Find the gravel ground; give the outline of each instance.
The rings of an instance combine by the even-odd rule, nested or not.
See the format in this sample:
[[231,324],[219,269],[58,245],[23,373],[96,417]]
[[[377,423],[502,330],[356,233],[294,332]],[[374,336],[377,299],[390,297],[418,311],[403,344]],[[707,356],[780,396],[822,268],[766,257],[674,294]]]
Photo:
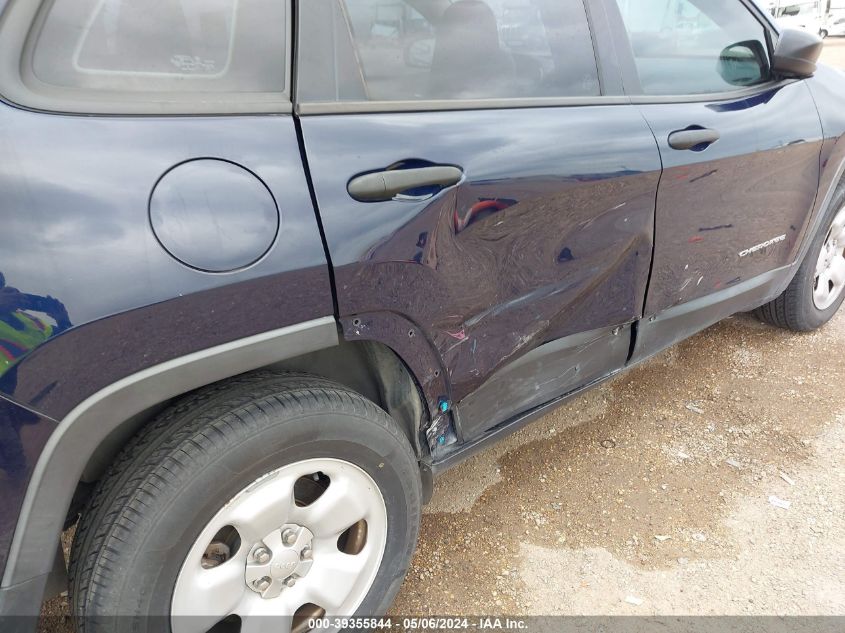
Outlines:
[[[679,615],[744,614],[796,615],[845,614],[845,408],[842,386],[845,375],[845,311],[820,332],[798,335],[767,327],[744,315],[727,320],[575,400],[441,477],[424,515],[419,548],[392,612],[398,615],[458,614]],[[845,67],[845,39],[828,39],[824,60]],[[60,597],[45,604],[44,614],[66,615],[66,599]],[[71,631],[69,622],[54,618],[44,622],[44,631]]]
[[[845,614],[845,406],[841,398],[845,367],[845,317],[844,313],[817,334],[797,335],[769,328],[746,316],[733,317],[567,405],[441,478],[423,520],[421,543],[411,571],[393,611],[397,614],[473,613],[502,612],[515,615],[712,614]],[[771,504],[780,500],[789,503],[788,510]]]
[[845,37],[832,37],[825,40],[825,48],[821,59],[825,63],[845,69]]

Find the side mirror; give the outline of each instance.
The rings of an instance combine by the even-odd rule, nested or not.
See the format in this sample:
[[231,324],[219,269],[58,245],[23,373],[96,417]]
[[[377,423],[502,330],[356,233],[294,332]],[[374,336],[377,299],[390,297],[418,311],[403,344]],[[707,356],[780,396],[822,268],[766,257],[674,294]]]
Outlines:
[[768,80],[770,76],[767,52],[761,42],[753,40],[736,43],[727,47],[721,52],[718,62],[718,72],[727,84],[737,86],[752,86]]
[[776,75],[786,78],[809,78],[816,72],[816,63],[822,51],[823,41],[816,35],[806,31],[795,29],[784,29],[781,33],[774,51],[772,69]]

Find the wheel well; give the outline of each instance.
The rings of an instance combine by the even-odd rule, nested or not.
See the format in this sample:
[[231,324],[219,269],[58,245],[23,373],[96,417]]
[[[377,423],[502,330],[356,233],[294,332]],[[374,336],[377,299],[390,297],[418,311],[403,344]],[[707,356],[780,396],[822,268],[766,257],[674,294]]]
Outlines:
[[[385,345],[369,341],[346,342],[341,340],[340,344],[260,368],[299,371],[335,381],[360,393],[384,409],[401,427],[418,457],[422,457],[425,444],[421,442],[420,433],[428,414],[418,386],[411,373],[399,357]],[[182,394],[152,406],[126,420],[114,429],[94,450],[87,462],[68,514],[68,524],[74,521],[92,488],[91,484],[99,479],[129,439],[160,412],[185,394]]]

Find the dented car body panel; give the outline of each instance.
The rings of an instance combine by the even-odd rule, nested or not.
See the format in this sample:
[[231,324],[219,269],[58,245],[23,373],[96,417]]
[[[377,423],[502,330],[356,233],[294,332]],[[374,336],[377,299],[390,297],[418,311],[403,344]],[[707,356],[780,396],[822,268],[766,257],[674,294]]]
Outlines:
[[[418,328],[421,336],[435,351],[439,366],[433,367],[414,356],[404,358],[426,385],[434,379],[433,368],[443,372],[442,392],[428,395],[459,404],[494,374],[539,346],[577,333],[629,323],[641,317],[651,257],[655,197],[660,171],[660,158],[652,134],[635,106],[467,112],[303,117],[303,135],[336,281],[338,308],[342,320],[355,315],[362,325],[344,330],[348,338],[363,336],[371,325],[366,315],[387,310]],[[351,199],[345,188],[353,175],[412,158],[460,166],[464,179],[446,194],[420,202],[403,199],[367,204]],[[472,437],[502,419],[474,418],[474,407],[461,408],[465,437]],[[410,331],[383,329],[372,336],[402,346]],[[558,395],[560,384],[540,395]],[[548,136],[567,140],[550,146]],[[519,411],[504,409],[505,417]]]

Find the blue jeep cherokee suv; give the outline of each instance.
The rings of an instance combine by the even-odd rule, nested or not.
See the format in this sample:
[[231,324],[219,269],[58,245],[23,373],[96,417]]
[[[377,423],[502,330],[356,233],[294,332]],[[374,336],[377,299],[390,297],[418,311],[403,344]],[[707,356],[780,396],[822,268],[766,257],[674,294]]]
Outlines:
[[[0,0],[0,611],[9,626],[32,628],[43,598],[68,588],[78,630],[203,632],[306,629],[315,616],[383,613],[406,573],[433,476],[576,394],[735,312],[754,310],[771,324],[802,331],[823,325],[842,304],[845,281],[845,82],[840,72],[816,65],[821,43],[811,34],[779,30],[751,1],[735,0]],[[59,551],[60,534],[77,524],[69,566]]]

